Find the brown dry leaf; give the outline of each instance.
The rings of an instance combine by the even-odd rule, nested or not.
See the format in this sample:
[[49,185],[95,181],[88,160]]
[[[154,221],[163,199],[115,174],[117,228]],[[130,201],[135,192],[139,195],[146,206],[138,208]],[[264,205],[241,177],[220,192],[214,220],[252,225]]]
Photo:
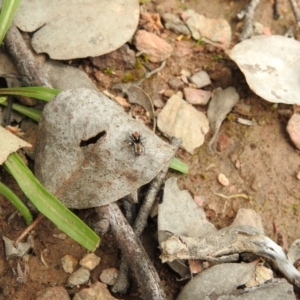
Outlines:
[[32,147],[32,145],[21,139],[14,134],[7,130],[1,126],[0,127],[0,163],[1,165],[5,162],[7,158],[11,153],[15,152],[19,149],[25,147]]
[[[149,129],[139,122],[127,115],[119,105],[102,94],[85,88],[67,90],[59,94],[56,98],[46,105],[39,123],[37,138],[35,168],[36,175],[49,191],[55,194],[67,207],[79,209],[106,205],[134,192],[141,186],[151,181],[171,158],[173,150],[171,146],[161,140]],[[130,145],[129,135],[136,131],[141,134],[144,151],[140,156],[136,155]]]

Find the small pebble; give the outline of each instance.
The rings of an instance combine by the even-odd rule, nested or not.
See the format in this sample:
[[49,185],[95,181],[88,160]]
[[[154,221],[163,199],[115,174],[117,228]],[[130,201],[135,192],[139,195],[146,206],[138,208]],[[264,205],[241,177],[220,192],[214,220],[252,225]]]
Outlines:
[[184,93],[186,101],[192,104],[197,105],[206,105],[208,102],[210,98],[212,93],[209,91],[202,90],[198,89],[190,88],[184,88]]
[[229,181],[228,179],[224,174],[220,173],[218,176],[218,180],[220,184],[224,186],[228,186],[229,185]]
[[153,103],[155,107],[160,108],[164,107],[165,103],[160,99],[157,99],[153,100]]
[[118,275],[118,270],[115,268],[106,268],[108,269],[104,269],[100,275],[99,280],[108,285],[114,285],[116,281],[116,279]]
[[75,269],[78,264],[78,259],[72,255],[65,255],[65,256],[61,258],[62,267],[66,273],[73,273]]
[[81,268],[74,272],[69,278],[67,282],[67,286],[71,287],[72,286],[80,285],[85,283],[88,282],[88,281],[90,277],[90,272],[88,269],[81,267]]
[[287,131],[292,141],[296,147],[297,148],[300,150],[300,114],[293,114],[289,121],[288,122],[287,127]]
[[168,89],[164,91],[163,95],[169,98],[170,97],[174,95],[176,93],[173,91],[174,90]]
[[196,84],[197,87],[200,88],[204,87],[211,84],[211,81],[206,71],[200,71],[192,76],[190,80],[191,80],[192,83]]
[[179,98],[183,99],[183,93],[180,91],[179,90],[176,94]]
[[148,32],[144,30],[138,30],[134,38],[134,43],[136,47],[140,52],[145,54],[148,55],[150,61],[153,62],[160,62],[165,60],[171,56],[173,49],[173,47],[163,39],[152,33]]
[[297,179],[300,180],[300,171],[299,171],[296,176]]
[[113,297],[110,293],[106,285],[98,281],[94,282],[89,288],[85,288],[76,293],[72,300],[83,300],[81,299],[88,300],[117,300],[117,298]]
[[68,293],[64,288],[60,287],[49,287],[38,292],[36,295],[35,299],[38,300],[69,300],[71,299],[68,294]]
[[171,77],[168,82],[168,83],[172,89],[178,89],[182,87],[183,87],[184,83],[182,80],[176,77]]
[[219,152],[222,152],[226,150],[229,146],[231,142],[231,138],[228,135],[224,134],[220,134],[217,141],[216,147]]
[[58,233],[60,234],[53,234],[54,237],[59,239],[64,240],[67,238],[67,235],[63,233]]
[[79,264],[83,267],[89,270],[93,270],[100,262],[100,257],[99,257],[93,253],[90,253],[86,255],[80,260]]

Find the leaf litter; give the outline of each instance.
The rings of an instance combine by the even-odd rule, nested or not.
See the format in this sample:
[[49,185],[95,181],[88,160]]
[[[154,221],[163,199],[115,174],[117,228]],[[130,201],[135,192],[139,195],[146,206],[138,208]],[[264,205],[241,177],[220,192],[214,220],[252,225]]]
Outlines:
[[[245,161],[247,165],[247,155],[244,156],[246,157],[240,156],[240,157],[245,159],[241,159],[241,176],[245,182],[250,182],[248,181],[253,179],[252,178],[250,179],[245,176],[245,173],[249,173],[245,167],[244,168]],[[235,162],[237,157],[239,158],[238,154],[232,152],[230,158],[233,163]],[[268,155],[267,157],[266,164],[270,167],[277,163],[275,162],[270,161]],[[120,150],[121,153],[127,153],[127,150],[133,151],[132,150],[130,146],[128,146]],[[124,145],[129,143],[128,138],[129,132],[124,132],[125,136],[127,135],[127,140],[123,138],[124,139],[121,139],[124,144]],[[202,160],[201,164],[205,167],[207,167],[206,162],[207,162],[205,156],[200,159]],[[84,147],[89,147],[92,145],[88,143],[91,141],[89,138],[85,141],[80,139],[80,141],[83,141],[82,146],[86,141],[87,145]],[[224,194],[228,194],[228,193],[232,187],[233,186],[229,186],[227,191],[225,187],[224,187],[222,191]],[[196,167],[199,168],[199,172],[201,172],[201,165],[196,164],[195,167],[192,168],[191,172],[194,172]],[[206,197],[209,203],[210,199],[209,191],[207,189],[206,192],[207,193]],[[147,151],[148,143],[148,138],[143,142],[144,144]],[[221,119],[216,116],[213,123],[217,123],[218,120]],[[254,147],[251,143],[251,149],[250,153],[256,152],[254,150],[253,151]],[[224,124],[224,132],[228,128],[228,124]],[[106,137],[106,135],[103,137],[99,136],[99,142]],[[219,278],[215,274],[212,281],[215,283],[215,278]],[[260,160],[262,161],[266,159],[266,152],[264,152],[265,156]],[[264,174],[263,170],[259,169],[258,173]],[[290,174],[288,170],[283,170],[285,174]],[[270,195],[271,198],[272,193],[268,193],[268,191],[263,195]],[[272,147],[272,143],[270,143],[271,147],[269,147],[269,144],[265,145],[268,147],[273,149]],[[292,290],[288,293],[290,293],[290,295],[294,295]],[[243,188],[248,189],[249,187],[244,185]],[[199,285],[200,287],[204,285],[203,284],[202,281]],[[279,131],[277,131],[273,134],[278,135]],[[225,117],[221,115],[221,116],[225,118],[221,121],[221,124],[226,117],[226,114]],[[275,289],[276,285],[274,283],[273,287],[275,291]],[[203,183],[203,187],[204,185],[206,190],[207,186]],[[260,197],[257,193],[257,198],[263,198],[261,197]],[[278,198],[282,197],[282,195],[278,195]],[[294,170],[290,167],[290,171]],[[207,177],[207,174],[202,175]],[[231,273],[230,276],[226,276],[229,278],[231,277]],[[258,158],[256,157],[253,159],[255,160]],[[254,189],[254,182],[252,185]],[[230,196],[227,197],[231,200]],[[264,138],[263,134],[261,138]],[[260,147],[260,145],[258,142],[258,146]],[[141,157],[139,157],[135,159],[139,159]],[[210,180],[208,175],[208,181]],[[265,190],[265,184],[263,184]],[[269,174],[266,174],[266,178],[267,176]],[[190,293],[192,289],[190,289]],[[171,56],[170,61],[172,58]],[[188,66],[184,66],[187,67],[188,69]],[[210,74],[209,70],[208,73]],[[201,5],[201,3],[198,4]],[[215,87],[214,84],[213,87]],[[130,153],[133,154],[133,152]],[[218,167],[219,166],[215,167],[218,168]],[[278,171],[277,174],[279,174]],[[270,229],[267,230],[270,231]],[[226,275],[222,276],[225,277],[225,276]],[[223,122],[226,123],[228,122]],[[228,174],[230,173],[225,173]],[[201,184],[202,186],[202,181]],[[251,189],[250,192],[251,194]]]

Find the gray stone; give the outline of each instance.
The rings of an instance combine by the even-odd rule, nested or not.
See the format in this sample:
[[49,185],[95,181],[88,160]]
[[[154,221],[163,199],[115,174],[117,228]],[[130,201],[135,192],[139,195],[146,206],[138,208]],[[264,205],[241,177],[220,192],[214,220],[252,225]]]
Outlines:
[[105,69],[110,68],[114,70],[118,70],[131,69],[135,66],[136,62],[135,52],[129,48],[129,46],[125,44],[125,45],[114,51],[104,55],[90,58],[90,60],[94,66],[99,68],[101,69]]
[[73,273],[75,268],[78,264],[78,259],[72,255],[68,255],[68,254],[61,258],[61,260],[62,266],[65,272],[70,274]]
[[114,285],[116,281],[116,279],[118,275],[118,270],[115,268],[106,268],[108,269],[104,269],[100,275],[100,280],[104,283],[108,285]]
[[71,299],[65,289],[61,287],[49,287],[51,288],[47,288],[40,291],[36,294],[36,300],[69,300]]
[[207,91],[198,89],[190,88],[184,88],[184,93],[186,101],[192,104],[197,105],[206,105],[208,102],[211,96],[211,91]]
[[226,49],[229,47],[231,40],[231,28],[228,22],[224,19],[218,18],[220,19],[211,19],[197,13],[192,10],[185,11],[185,13],[188,17],[186,24],[189,29],[192,33],[193,38],[196,40],[202,39],[205,42],[221,48]]
[[74,296],[73,300],[118,300],[112,296],[108,290],[105,284],[99,282],[95,282],[97,283],[92,284],[89,288],[83,289]]
[[287,127],[287,131],[292,141],[296,147],[296,148],[300,150],[300,114],[293,114],[289,121],[288,122]]
[[100,257],[99,257],[93,253],[88,253],[90,254],[85,255],[79,262],[81,266],[89,270],[93,270],[100,262]]
[[203,113],[198,111],[193,107],[183,100],[177,95],[173,95],[167,102],[167,103],[159,114],[158,116],[157,123],[159,130],[168,136],[173,136],[183,138],[182,147],[187,151],[192,154],[195,148],[200,147],[204,142],[204,137],[207,132],[209,127],[207,118]]
[[200,71],[192,76],[190,80],[191,80],[191,82],[195,84],[198,88],[201,88],[211,84],[211,81],[206,71]]
[[69,278],[67,284],[67,286],[71,286],[70,287],[86,283],[89,280],[90,276],[90,271],[85,268],[81,267],[81,268],[74,272]]
[[165,60],[171,56],[173,49],[171,45],[166,42],[166,41],[154,34],[146,31],[144,30],[138,30],[134,38],[134,43],[137,49],[141,52],[149,56],[149,60],[152,62],[160,62]]
[[178,34],[190,35],[190,31],[188,28],[179,17],[174,14],[170,13],[166,13],[162,15],[162,17],[165,23],[165,28],[169,29],[173,31]]
[[176,77],[171,77],[168,82],[169,86],[173,89],[177,89],[181,88],[184,84],[184,82],[180,79]]

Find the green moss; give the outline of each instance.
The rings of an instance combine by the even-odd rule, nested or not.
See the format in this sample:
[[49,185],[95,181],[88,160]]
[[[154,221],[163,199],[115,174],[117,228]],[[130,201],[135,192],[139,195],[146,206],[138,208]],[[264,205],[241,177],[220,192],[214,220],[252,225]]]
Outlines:
[[220,61],[224,59],[223,55],[221,54],[214,53],[213,55],[212,53],[212,60],[215,61]]
[[110,76],[114,74],[114,72],[112,68],[105,68],[103,71],[104,74],[109,75],[110,75]]
[[126,72],[123,76],[122,78],[122,82],[126,83],[131,82],[136,80],[136,78],[134,74],[130,72]]
[[235,114],[231,113],[229,114],[228,115],[226,118],[229,122],[233,122],[237,120],[235,119],[237,119]]
[[139,69],[143,68],[143,64],[141,60],[139,59],[137,59],[135,64],[134,67],[135,69]]
[[206,43],[204,42],[202,37],[200,37],[196,42],[197,47],[198,46],[203,45]]

